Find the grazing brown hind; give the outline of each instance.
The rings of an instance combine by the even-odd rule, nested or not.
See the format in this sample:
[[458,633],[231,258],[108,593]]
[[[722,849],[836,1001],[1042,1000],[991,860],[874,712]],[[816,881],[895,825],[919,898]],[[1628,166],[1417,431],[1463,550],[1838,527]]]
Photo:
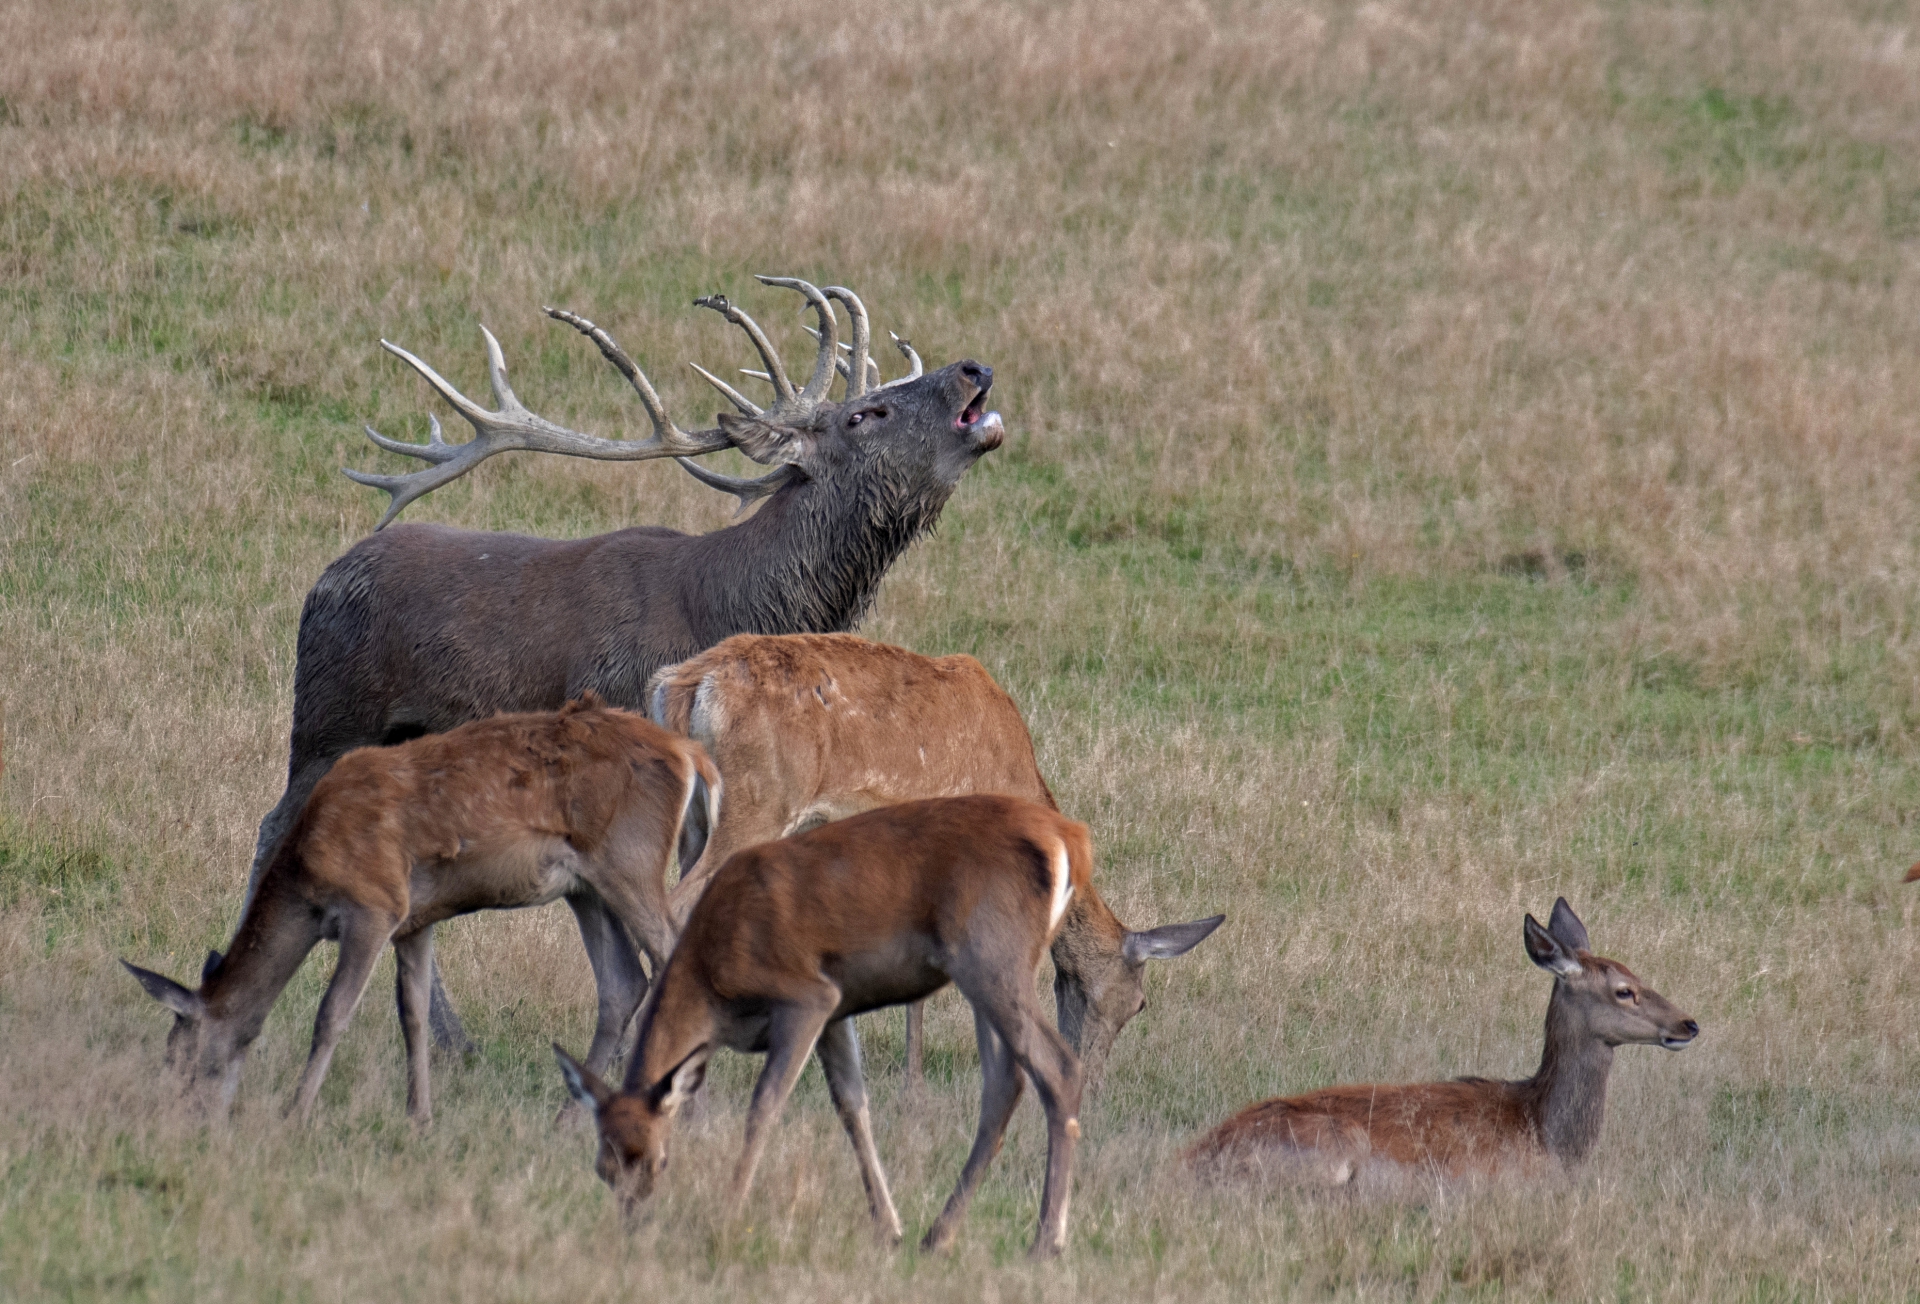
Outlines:
[[753,1094],[731,1194],[736,1211],[746,1196],[770,1131],[811,1052],[817,1051],[836,1110],[854,1147],[877,1229],[893,1243],[903,1232],[872,1139],[852,1015],[917,1000],[953,982],[973,1005],[983,1074],[982,1107],[976,1139],[954,1192],[922,1244],[936,1250],[952,1242],[974,1189],[997,1152],[1027,1077],[1034,1082],[1048,1121],[1048,1158],[1035,1255],[1057,1254],[1065,1245],[1069,1184],[1082,1090],[1079,1060],[1039,1013],[1034,987],[1037,967],[1072,898],[1090,889],[1091,847],[1086,827],[1040,805],[1006,796],[967,796],[892,805],[739,852],[716,872],[645,1007],[623,1090],[617,1092],[554,1046],[569,1090],[596,1118],[600,1141],[596,1168],[630,1214],[649,1195],[665,1162],[671,1119],[699,1088],[710,1056],[721,1046],[768,1057]]
[[338,940],[339,963],[318,1011],[313,1045],[290,1112],[309,1114],[333,1053],[383,949],[391,939],[398,958],[398,998],[409,1063],[408,1112],[418,1123],[430,1120],[427,1019],[433,924],[471,911],[541,905],[564,895],[576,916],[598,987],[598,1020],[588,1063],[603,1069],[648,987],[634,947],[648,952],[657,972],[673,946],[664,877],[676,844],[683,863],[693,864],[717,815],[720,778],[702,748],[632,713],[610,709],[590,694],[554,713],[502,715],[390,747],[350,751],[322,778],[253,890],[227,954],[210,953],[198,991],[127,963],[148,994],[176,1013],[166,1055],[202,1104],[230,1107],[245,1055],[278,997],[316,942]]
[[[715,871],[737,850],[887,804],[932,797],[998,792],[1058,808],[1038,769],[1031,737],[1015,702],[971,655],[930,657],[849,634],[738,635],[656,674],[649,685],[650,713],[655,722],[704,744],[727,784],[727,799],[700,863],[687,869],[669,897],[677,919],[685,919]],[[1146,1007],[1146,963],[1183,955],[1216,929],[1225,916],[1137,931],[1128,929],[1094,890],[1077,892],[1052,947],[1058,1026],[1079,1056],[1090,1092],[1121,1028]],[[923,1080],[923,1005],[907,1006],[906,1075],[910,1085]]]
[[1347,1085],[1261,1102],[1230,1118],[1187,1152],[1192,1165],[1258,1168],[1267,1160],[1277,1168],[1345,1182],[1373,1163],[1425,1168],[1452,1175],[1475,1171],[1489,1173],[1550,1159],[1572,1167],[1585,1159],[1600,1134],[1613,1049],[1624,1044],[1651,1044],[1679,1051],[1698,1035],[1699,1025],[1617,962],[1590,953],[1585,928],[1563,898],[1556,901],[1549,926],[1543,929],[1529,913],[1524,924],[1525,945],[1532,962],[1555,975],[1540,1069],[1532,1078],[1510,1082],[1477,1078],[1413,1085]]

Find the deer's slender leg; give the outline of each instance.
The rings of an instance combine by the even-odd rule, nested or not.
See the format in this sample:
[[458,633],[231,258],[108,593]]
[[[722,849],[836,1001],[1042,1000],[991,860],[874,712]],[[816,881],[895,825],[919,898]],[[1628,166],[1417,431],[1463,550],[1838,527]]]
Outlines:
[[975,1001],[975,1022],[983,1078],[981,1111],[975,1141],[953,1194],[922,1241],[922,1250],[935,1251],[946,1249],[953,1241],[977,1185],[1001,1147],[1005,1130],[1023,1091],[1024,1081],[1005,1040],[1000,1036],[980,1003]]
[[1058,1254],[1065,1248],[1073,1153],[1081,1131],[1078,1119],[1083,1087],[1080,1064],[1062,1037],[1041,1018],[1030,999],[1007,1011],[1002,1007],[993,1010],[1013,1059],[1034,1083],[1048,1121],[1048,1161],[1038,1232],[1031,1253],[1038,1258]]
[[890,1246],[899,1244],[903,1231],[873,1140],[856,1033],[851,1018],[830,1022],[819,1037],[817,1049],[833,1103],[855,1151],[872,1214],[881,1236]]
[[924,1086],[925,1000],[911,1003],[905,1007],[905,1082],[908,1091],[917,1091]]
[[304,1120],[309,1116],[335,1048],[363,994],[377,960],[398,922],[389,915],[367,912],[351,917],[342,932],[336,969],[318,1010],[313,1045],[289,1112]]
[[755,1088],[747,1118],[745,1142],[734,1172],[731,1203],[734,1214],[743,1206],[772,1125],[781,1112],[807,1059],[839,1001],[839,990],[823,979],[809,998],[790,1000],[776,1007],[771,1015],[770,1050]]
[[648,981],[626,927],[610,912],[603,899],[589,888],[566,898],[574,913],[596,982],[598,1007],[595,1033],[584,1065],[597,1075],[605,1076],[628,1024],[647,991]]
[[428,1010],[433,960],[432,927],[428,926],[395,942],[399,1014],[408,1060],[408,1115],[416,1124],[425,1125],[431,1121],[430,1073],[430,1047]]

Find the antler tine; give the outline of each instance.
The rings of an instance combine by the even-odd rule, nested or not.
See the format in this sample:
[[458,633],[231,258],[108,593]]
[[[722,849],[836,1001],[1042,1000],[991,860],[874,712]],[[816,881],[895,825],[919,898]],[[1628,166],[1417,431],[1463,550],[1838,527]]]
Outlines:
[[[367,427],[370,440],[381,449],[433,463],[433,467],[404,475],[382,475],[344,469],[351,480],[388,492],[392,501],[375,529],[384,528],[408,503],[459,477],[490,456],[503,451],[525,450],[616,461],[705,454],[731,446],[731,442],[720,429],[680,432],[658,407],[657,395],[648,406],[655,425],[655,437],[645,441],[606,440],[557,425],[524,408],[508,384],[503,354],[496,339],[482,326],[487,351],[489,379],[500,410],[490,412],[466,397],[421,359],[384,338],[380,344],[419,373],[475,430],[474,438],[457,445],[445,443],[437,418],[432,418],[430,440],[423,445],[392,440]],[[605,333],[571,314],[554,314],[600,342],[603,353],[634,380],[645,401],[652,391],[638,371]]]
[[568,310],[546,307],[542,310],[550,317],[573,327],[593,341],[603,354],[625,377],[638,395],[650,418],[656,437],[664,441],[682,436],[645,374],[617,344],[607,332],[590,321]]
[[756,279],[769,286],[792,289],[802,294],[817,313],[822,334],[813,373],[806,385],[797,397],[800,404],[810,407],[824,399],[834,376],[838,339],[836,318],[830,302],[818,288],[802,279],[757,275]]
[[694,299],[694,306],[709,308],[719,313],[728,321],[741,327],[748,335],[766,366],[780,403],[791,403],[797,395],[773,346],[756,322],[744,312],[734,306],[723,293]]
[[869,354],[871,335],[869,318],[863,303],[849,288],[837,286],[823,287],[822,294],[829,299],[845,303],[851,320],[853,338],[850,352],[857,365],[846,368],[847,383],[846,398],[851,399],[862,397],[868,390],[868,370],[872,364]]
[[875,388],[884,388],[900,384],[921,377],[924,373],[922,361],[910,342],[889,330],[889,335],[896,347],[909,361],[910,369],[907,375]]
[[[742,413],[749,416],[757,416],[762,415],[763,410],[746,398],[717,376],[695,363],[690,362],[689,366],[716,388]],[[766,373],[750,372],[748,374],[764,379],[768,378]]]
[[[837,357],[835,365],[838,374],[844,378],[850,378],[851,372],[849,360],[852,351],[849,343],[841,342],[838,346],[839,351],[843,356]],[[868,390],[878,387],[878,366],[869,355],[868,362]],[[767,378],[765,373],[742,368],[742,374],[763,380]],[[806,332],[817,341],[820,335],[819,331],[812,327],[802,327]]]
[[757,499],[770,496],[802,472],[792,464],[782,464],[772,471],[758,477],[746,478],[735,477],[716,472],[699,463],[680,457],[679,464],[696,479],[710,487],[736,496],[739,501],[736,517]]

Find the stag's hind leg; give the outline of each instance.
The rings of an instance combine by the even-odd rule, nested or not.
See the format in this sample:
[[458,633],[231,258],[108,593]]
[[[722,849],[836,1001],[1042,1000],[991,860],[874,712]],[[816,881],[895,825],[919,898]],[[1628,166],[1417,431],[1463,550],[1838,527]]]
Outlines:
[[873,1140],[856,1033],[851,1019],[841,1019],[826,1026],[816,1046],[833,1103],[856,1153],[871,1212],[882,1237],[889,1245],[897,1245],[902,1237],[902,1228]]
[[370,979],[375,963],[399,921],[383,913],[368,911],[353,915],[343,924],[336,970],[317,1012],[314,1043],[288,1112],[305,1121],[310,1113],[336,1047]]

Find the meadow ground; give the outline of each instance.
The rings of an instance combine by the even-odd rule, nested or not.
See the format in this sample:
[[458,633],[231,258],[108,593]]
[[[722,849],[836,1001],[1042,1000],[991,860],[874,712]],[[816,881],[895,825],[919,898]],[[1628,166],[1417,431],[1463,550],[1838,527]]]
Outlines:
[[[936,4],[255,3],[0,1],[0,1294],[16,1299],[641,1299],[699,1290],[764,1299],[1583,1298],[1920,1299],[1920,889],[1898,884],[1920,831],[1920,41],[1904,4],[1862,3]],[[311,960],[255,1049],[232,1127],[205,1132],[174,1112],[160,1066],[166,1019],[116,966],[120,954],[186,977],[233,926],[256,823],[280,791],[300,597],[379,507],[337,467],[393,467],[358,431],[423,434],[428,393],[375,343],[392,337],[478,389],[482,320],[502,338],[520,396],[551,417],[608,434],[643,434],[643,416],[592,350],[536,310],[566,304],[612,328],[690,421],[714,409],[682,361],[740,362],[737,336],[688,301],[723,289],[800,343],[787,302],[750,284],[760,270],[848,283],[936,364],[966,355],[994,364],[1011,440],[968,475],[937,532],[897,565],[865,632],[926,651],[977,654],[1024,705],[1063,807],[1093,824],[1107,896],[1135,924],[1228,912],[1214,940],[1155,974],[1151,1008],[1123,1035],[1088,1125],[1066,1258],[1027,1265],[1043,1138],[1027,1105],[951,1259],[874,1247],[850,1156],[810,1067],[742,1222],[718,1214],[751,1064],[723,1062],[714,1121],[684,1138],[653,1220],[629,1238],[589,1166],[589,1139],[550,1127],[563,1095],[546,1043],[585,1043],[591,980],[560,908],[448,926],[440,952],[483,1054],[438,1070],[434,1129],[409,1132],[386,961],[307,1130],[280,1121],[331,955]],[[1570,1180],[1367,1199],[1192,1184],[1177,1148],[1247,1100],[1331,1082],[1530,1072],[1549,984],[1522,956],[1519,920],[1566,894],[1597,941],[1704,1023],[1685,1054],[1623,1050],[1598,1156]],[[505,457],[410,509],[410,517],[572,537],[638,522],[715,529],[731,505],[666,464],[611,468]],[[951,997],[935,1005],[927,1098],[901,1099],[898,1016],[865,1023],[881,1149],[913,1231],[930,1222],[964,1155],[978,1090],[966,1016]]]

